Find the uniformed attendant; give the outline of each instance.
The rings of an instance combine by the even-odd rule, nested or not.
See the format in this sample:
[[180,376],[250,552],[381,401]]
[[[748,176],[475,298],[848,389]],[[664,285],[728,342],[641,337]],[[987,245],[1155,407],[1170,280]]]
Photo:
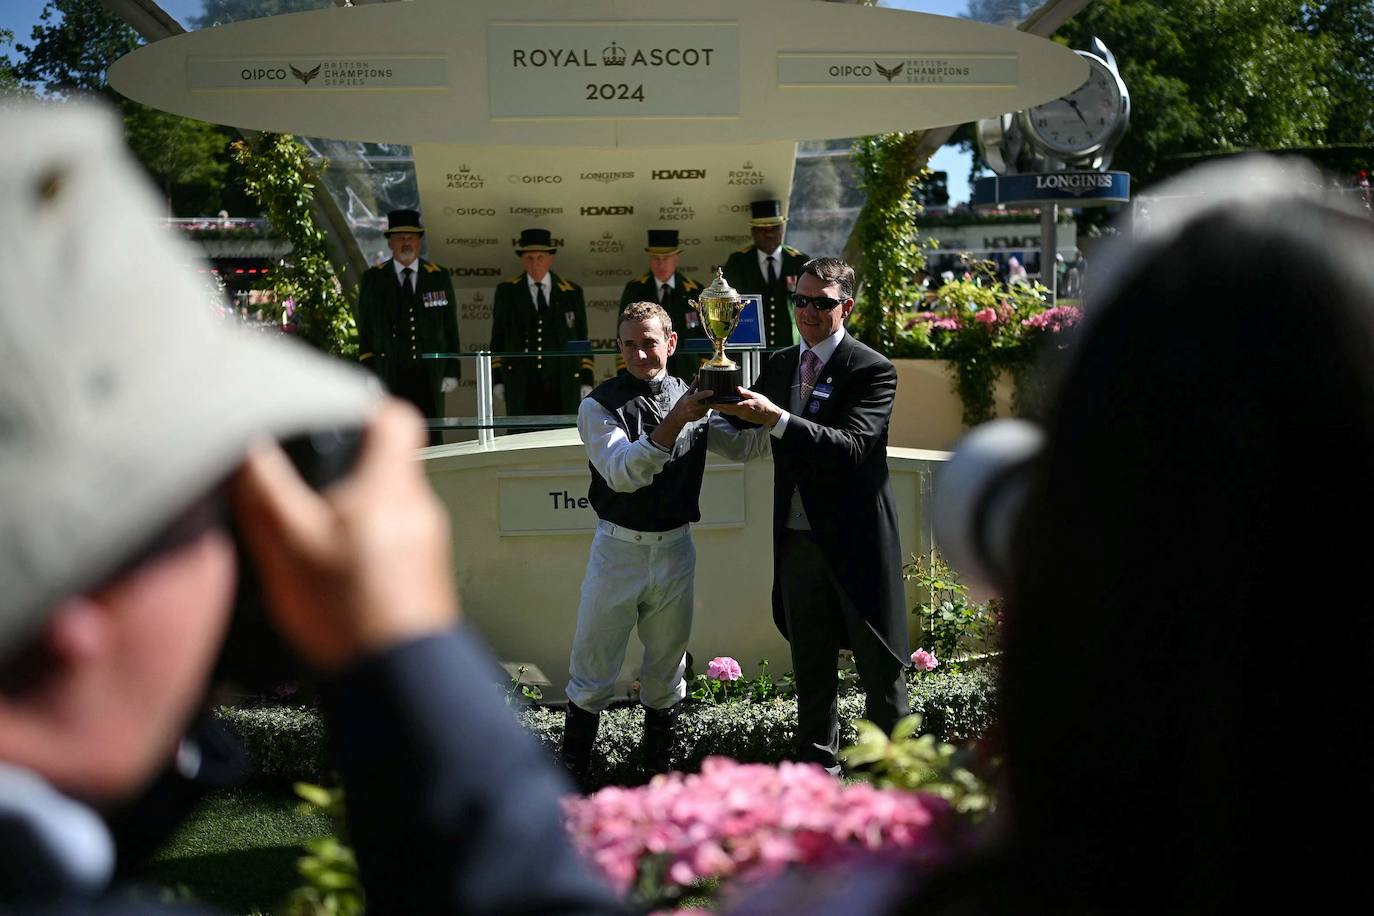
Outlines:
[[[687,302],[700,292],[701,285],[677,271],[681,250],[678,229],[652,229],[647,232],[647,245],[645,250],[649,257],[649,272],[626,284],[620,300],[621,309],[634,302],[655,301],[667,312],[674,328],[678,329],[676,350],[668,361],[668,372],[692,384],[700,364],[710,356],[709,352],[689,352],[684,343],[690,339],[706,339],[699,315]],[[618,368],[623,368],[623,359],[617,357]]]
[[[415,405],[426,418],[442,415],[443,396],[457,389],[461,371],[458,359],[420,359],[422,353],[453,353],[459,350],[456,298],[447,269],[419,257],[424,230],[417,210],[401,209],[388,212],[388,227],[384,234],[394,257],[365,271],[360,285],[356,315],[360,362],[374,370],[393,394]],[[440,434],[431,432],[430,444],[440,444]]]
[[766,349],[772,350],[792,345],[796,339],[789,298],[808,256],[797,250],[782,244],[785,221],[780,200],[761,200],[752,203],[750,225],[754,243],[731,254],[725,265],[725,278],[737,292],[761,294],[763,298],[763,319]]
[[548,229],[531,228],[522,230],[516,249],[526,272],[505,280],[497,287],[494,304],[491,345],[493,353],[528,352],[532,357],[493,357],[493,388],[496,398],[505,400],[507,416],[524,416],[574,414],[581,399],[592,389],[593,358],[543,356],[545,352],[567,351],[570,341],[586,341],[588,336],[583,288],[551,271],[557,250]]

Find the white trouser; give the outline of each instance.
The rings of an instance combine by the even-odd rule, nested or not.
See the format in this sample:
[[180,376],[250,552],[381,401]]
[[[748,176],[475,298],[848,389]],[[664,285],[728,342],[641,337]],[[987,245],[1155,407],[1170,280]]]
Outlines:
[[640,700],[648,708],[667,708],[685,697],[685,653],[690,633],[693,604],[695,550],[688,525],[668,532],[635,532],[601,520],[592,543],[587,571],[583,583],[570,661],[569,700],[586,711],[599,712],[611,702],[631,632],[636,626],[644,651],[640,674]]

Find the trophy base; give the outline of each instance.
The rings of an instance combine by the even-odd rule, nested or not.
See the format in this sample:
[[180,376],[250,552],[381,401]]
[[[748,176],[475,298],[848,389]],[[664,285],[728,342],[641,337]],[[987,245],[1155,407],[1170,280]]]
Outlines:
[[702,390],[710,390],[714,392],[712,396],[704,401],[705,404],[733,404],[743,400],[736,390],[745,384],[743,367],[724,368],[705,365],[700,368],[697,377],[697,389]]

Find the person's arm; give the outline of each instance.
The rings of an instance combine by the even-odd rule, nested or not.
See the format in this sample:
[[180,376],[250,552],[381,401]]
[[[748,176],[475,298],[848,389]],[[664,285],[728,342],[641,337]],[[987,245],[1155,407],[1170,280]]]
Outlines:
[[594,399],[586,397],[580,404],[578,414],[578,431],[591,463],[612,489],[618,492],[634,492],[650,484],[671,458],[677,437],[688,423],[705,415],[706,409],[700,402],[710,393],[690,393],[682,396],[650,436],[630,440],[624,429],[617,424],[611,412]]
[[734,424],[725,416],[713,411],[708,422],[707,447],[709,451],[733,461],[746,462],[764,456],[770,452],[770,431],[767,427],[751,425],[743,428]]
[[410,406],[390,400],[369,426],[355,471],[320,494],[308,488],[275,444],[254,449],[234,483],[235,512],[257,564],[274,623],[294,649],[325,676],[323,693],[330,737],[344,781],[350,829],[371,913],[598,914],[622,912],[613,895],[589,874],[564,836],[559,797],[568,787],[546,754],[520,729],[497,696],[495,665],[469,634],[455,629],[459,604],[451,573],[449,521],[413,455],[424,441],[420,417]]
[[379,343],[377,339],[374,295],[372,279],[375,275],[375,271],[369,270],[364,272],[359,289],[355,319],[358,335],[359,362],[375,372],[379,369],[378,357],[380,350]]

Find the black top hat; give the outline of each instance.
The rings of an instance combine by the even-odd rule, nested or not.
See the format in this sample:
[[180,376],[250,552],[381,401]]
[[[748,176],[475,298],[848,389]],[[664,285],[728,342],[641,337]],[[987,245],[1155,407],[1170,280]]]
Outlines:
[[515,250],[518,255],[529,251],[555,253],[558,249],[552,245],[551,233],[548,229],[534,228],[528,228],[522,230]]
[[751,218],[749,222],[751,227],[767,227],[781,225],[786,221],[782,214],[782,206],[779,200],[759,200],[751,203]]
[[679,241],[679,229],[652,229],[647,231],[647,246],[644,251],[652,255],[670,255],[679,253],[681,249]]
[[384,232],[384,236],[389,236],[393,233],[402,232],[410,232],[423,235],[424,231],[418,211],[411,209],[397,209],[387,213],[388,227]]

